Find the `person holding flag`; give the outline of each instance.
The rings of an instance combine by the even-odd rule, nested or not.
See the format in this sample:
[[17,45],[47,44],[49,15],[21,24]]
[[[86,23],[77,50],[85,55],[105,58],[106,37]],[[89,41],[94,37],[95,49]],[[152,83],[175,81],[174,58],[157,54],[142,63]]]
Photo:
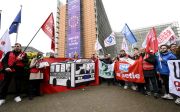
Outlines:
[[162,79],[165,87],[165,94],[161,97],[165,99],[170,99],[170,100],[174,99],[169,92],[169,72],[170,74],[169,68],[167,62],[169,60],[173,60],[178,58],[173,54],[173,53],[169,51],[169,49],[168,45],[161,45],[160,48],[160,54],[159,54],[161,58],[157,58],[157,64],[158,64],[156,68],[158,73]]
[[12,79],[14,78],[15,79],[15,83],[16,89],[14,101],[15,100],[16,102],[20,102],[21,100],[20,94],[21,86],[22,76],[25,72],[24,67],[27,63],[28,65],[28,59],[26,53],[22,52],[21,49],[21,45],[20,43],[16,43],[13,51],[11,51],[7,52],[3,59],[2,58],[2,63],[4,71],[4,79],[2,83],[2,86],[0,96],[0,106],[5,103],[6,95],[7,97],[8,88]]
[[[143,88],[140,89],[143,91],[140,91],[145,93],[145,95],[150,95],[151,93],[151,84],[152,86],[152,91],[154,95],[155,98],[158,98],[159,96],[158,91],[158,87],[156,77],[156,73],[155,64],[156,60],[155,55],[151,53],[147,53],[144,48],[140,49],[140,56],[142,56],[143,73],[144,75],[145,83],[143,87]],[[146,90],[144,90],[144,86],[146,87]]]

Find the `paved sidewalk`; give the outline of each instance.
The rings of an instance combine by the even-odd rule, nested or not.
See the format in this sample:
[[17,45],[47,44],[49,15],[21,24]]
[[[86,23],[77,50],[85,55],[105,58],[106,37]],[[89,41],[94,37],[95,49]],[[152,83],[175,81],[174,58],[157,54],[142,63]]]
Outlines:
[[41,97],[37,97],[33,100],[29,100],[28,98],[24,98],[22,102],[18,103],[17,103],[13,101],[13,97],[8,97],[6,103],[0,107],[0,112],[180,112],[180,105],[178,105],[174,104],[174,101],[170,101],[161,99],[156,99],[155,100],[153,96],[145,96],[135,91],[131,90],[125,90],[117,86],[108,86],[105,84],[98,86],[90,86],[85,88],[85,90],[81,89],[64,92],[46,95],[45,95]]

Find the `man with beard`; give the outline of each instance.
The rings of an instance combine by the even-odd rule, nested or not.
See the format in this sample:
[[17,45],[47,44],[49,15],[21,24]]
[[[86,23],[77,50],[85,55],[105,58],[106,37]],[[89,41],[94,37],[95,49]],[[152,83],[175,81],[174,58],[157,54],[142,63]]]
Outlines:
[[9,86],[12,79],[14,78],[15,80],[15,86],[16,90],[15,92],[15,96],[14,100],[17,102],[20,102],[21,100],[20,93],[21,87],[21,83],[23,76],[23,75],[25,72],[24,67],[28,62],[27,56],[26,53],[22,52],[21,49],[21,45],[20,43],[16,43],[14,47],[14,50],[12,51],[7,52],[5,56],[2,60],[3,67],[4,71],[4,79],[1,86],[0,101],[0,107],[4,102],[5,104],[5,99],[7,95],[8,89]]
[[174,43],[170,45],[170,50],[175,56],[177,53],[177,45]]
[[169,92],[169,72],[170,74],[169,68],[167,62],[168,60],[172,60],[176,59],[176,57],[172,52],[168,51],[168,46],[166,45],[161,45],[160,48],[160,55],[157,60],[158,64],[157,68],[157,72],[159,73],[161,78],[162,78],[164,86],[165,86],[165,94],[161,97],[165,99],[171,99],[169,100],[173,99],[173,98]]

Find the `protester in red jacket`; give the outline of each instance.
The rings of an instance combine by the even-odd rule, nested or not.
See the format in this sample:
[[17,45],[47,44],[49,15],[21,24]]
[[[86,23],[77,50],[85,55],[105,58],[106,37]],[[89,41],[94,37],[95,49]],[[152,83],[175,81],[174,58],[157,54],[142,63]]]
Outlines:
[[16,43],[13,51],[11,51],[7,52],[5,56],[2,60],[3,67],[4,71],[4,79],[2,83],[2,86],[0,96],[0,104],[1,106],[4,102],[5,104],[5,99],[7,95],[8,89],[9,86],[12,78],[16,79],[15,80],[15,84],[16,88],[15,96],[14,100],[17,102],[20,102],[21,100],[20,93],[21,87],[21,83],[23,75],[25,72],[24,67],[28,62],[27,56],[26,53],[22,52],[21,49],[21,45],[20,43]]

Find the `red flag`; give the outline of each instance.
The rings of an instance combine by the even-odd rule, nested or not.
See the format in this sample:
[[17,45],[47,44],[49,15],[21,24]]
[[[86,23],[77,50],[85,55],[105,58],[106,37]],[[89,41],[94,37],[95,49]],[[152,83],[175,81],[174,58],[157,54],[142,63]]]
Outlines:
[[41,27],[44,32],[50,37],[52,42],[51,43],[51,48],[54,52],[55,50],[55,43],[54,30],[54,22],[53,13],[51,13],[47,19],[43,24]]
[[148,32],[148,33],[146,37],[146,52],[149,53],[156,53],[158,50],[158,43],[156,35],[156,31],[154,27]]

